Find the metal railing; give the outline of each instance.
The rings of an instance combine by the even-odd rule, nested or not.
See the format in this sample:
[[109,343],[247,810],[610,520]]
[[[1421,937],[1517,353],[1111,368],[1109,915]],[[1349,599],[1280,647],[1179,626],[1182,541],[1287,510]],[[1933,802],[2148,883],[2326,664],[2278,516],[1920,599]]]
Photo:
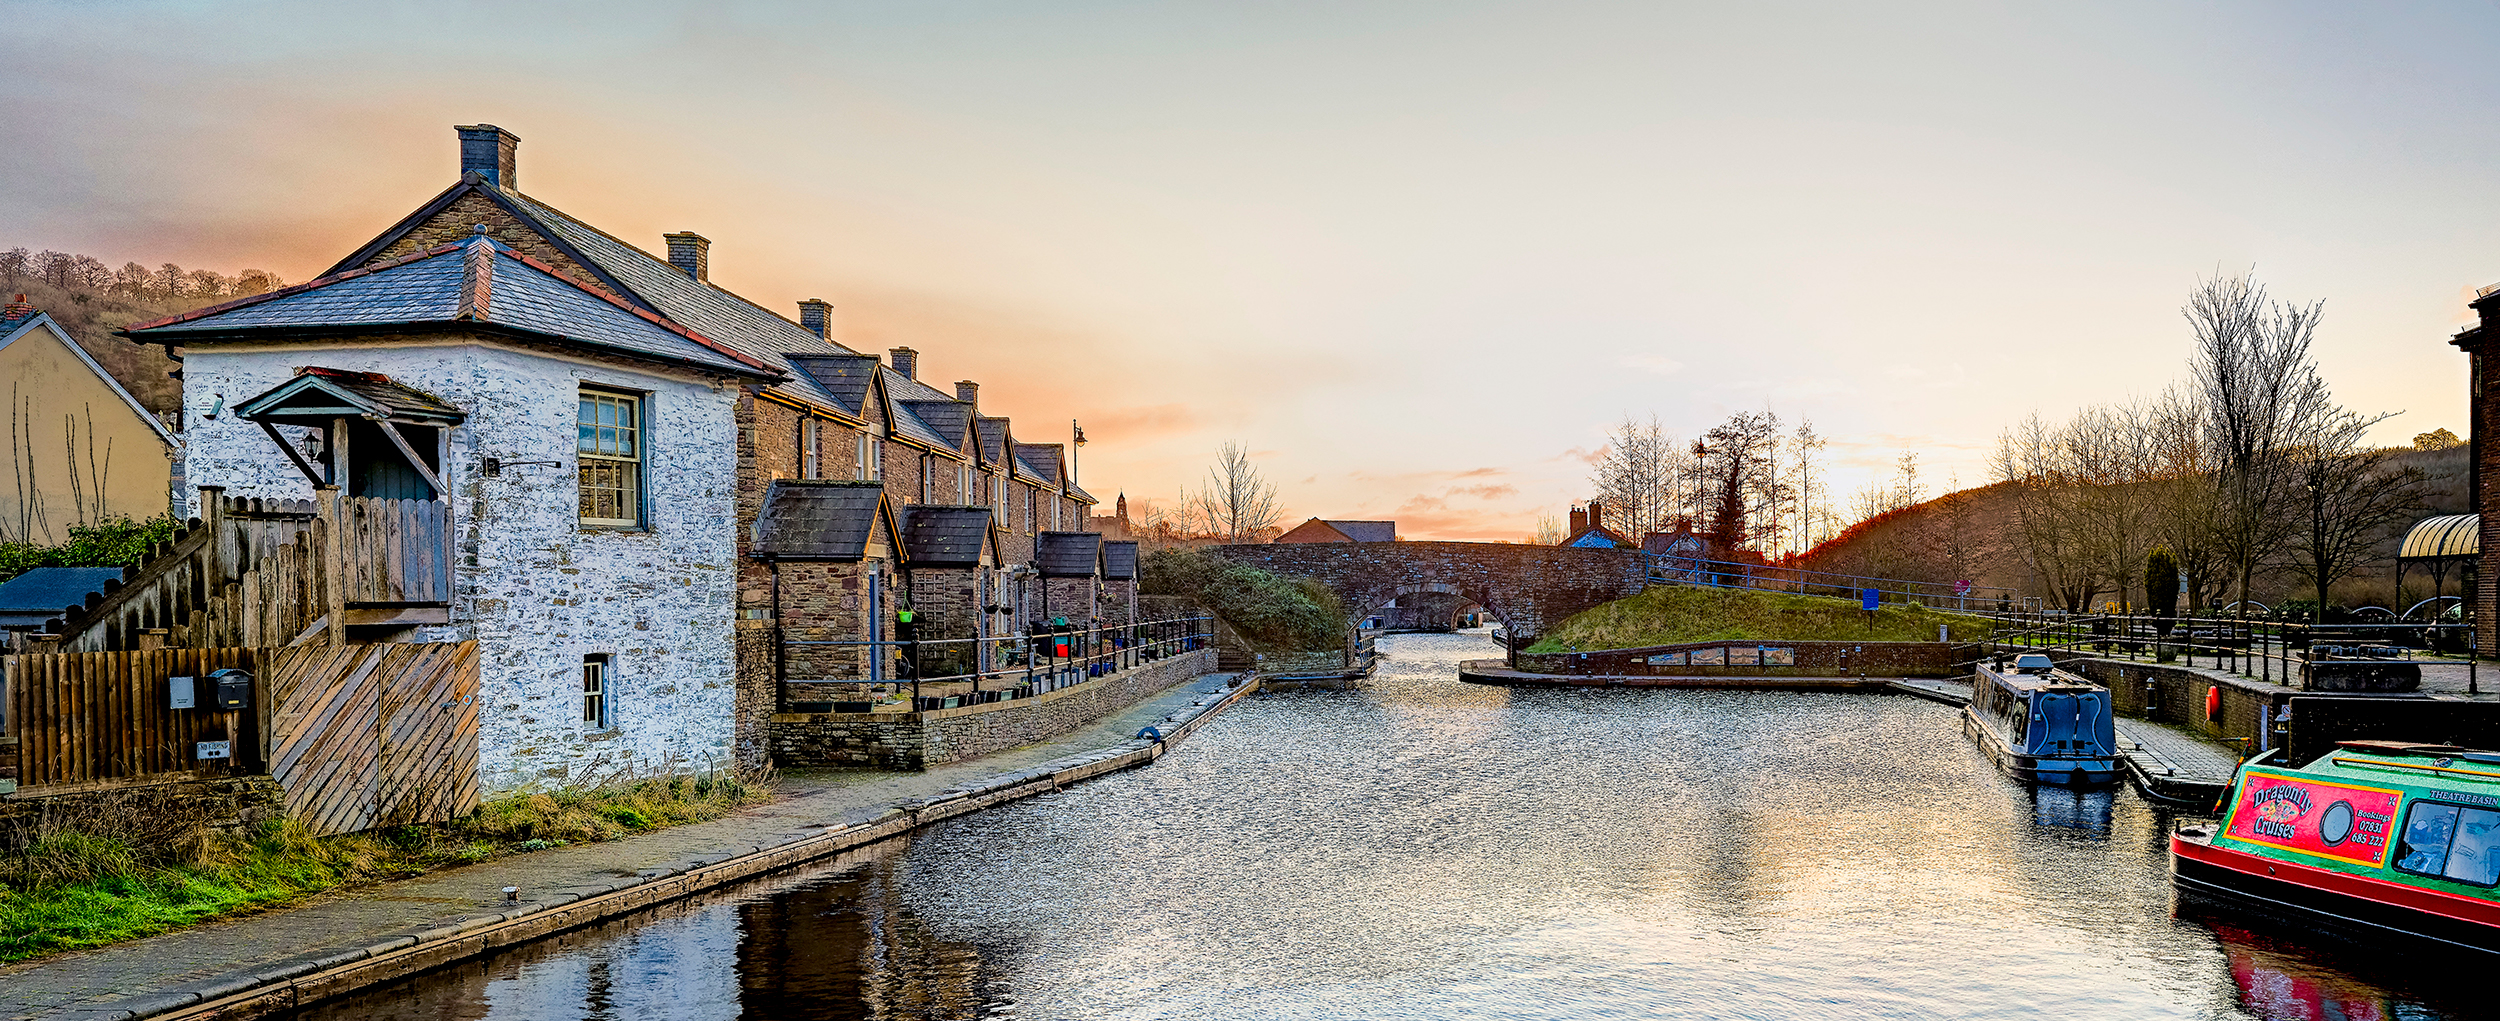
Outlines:
[[[1206,646],[1213,641],[1212,617],[1201,616],[1103,625],[1032,623],[1022,632],[1007,636],[909,640],[781,640],[785,652],[793,647],[858,649],[877,666],[852,677],[779,677],[776,712],[800,711],[791,707],[827,701],[874,704],[877,689],[910,687],[913,712],[1030,697]],[[854,686],[863,699],[793,700],[791,686]],[[969,691],[950,695],[923,695],[923,685],[970,683]]]
[[1960,582],[1932,582],[1828,572],[1739,561],[1725,561],[1647,552],[1643,553],[1648,580],[1658,583],[1676,583],[1817,595],[1859,600],[1867,589],[1876,590],[1882,603],[1918,602],[1927,607],[1972,612],[2010,613],[2036,608],[2037,599],[2027,599],[2011,589]]
[[2461,662],[2467,667],[2469,694],[2479,694],[2477,634],[2465,623],[2313,624],[2251,616],[2190,614],[2164,618],[2149,615],[2027,613],[1993,616],[1998,625],[1984,645],[1987,656],[2016,649],[2089,651],[2092,655],[2208,668],[2289,686],[2300,679],[2303,667],[2315,662],[2396,661]]

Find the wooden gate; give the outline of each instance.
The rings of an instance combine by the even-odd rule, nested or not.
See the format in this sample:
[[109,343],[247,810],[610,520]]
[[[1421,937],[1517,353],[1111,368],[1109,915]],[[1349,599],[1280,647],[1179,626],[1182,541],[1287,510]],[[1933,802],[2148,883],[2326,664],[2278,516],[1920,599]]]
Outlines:
[[272,649],[264,662],[269,703],[267,762],[284,790],[288,812],[318,834],[346,833],[393,825],[446,821],[473,810],[479,802],[477,694],[479,659],[474,641],[454,644],[396,644]]

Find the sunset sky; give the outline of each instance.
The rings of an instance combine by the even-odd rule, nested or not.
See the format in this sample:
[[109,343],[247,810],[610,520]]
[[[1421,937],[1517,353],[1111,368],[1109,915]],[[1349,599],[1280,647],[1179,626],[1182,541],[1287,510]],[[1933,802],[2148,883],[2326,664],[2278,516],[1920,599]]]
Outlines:
[[920,349],[923,379],[981,381],[984,409],[1014,415],[1021,439],[1049,442],[1084,421],[1083,481],[1095,494],[1174,499],[1228,439],[1246,443],[1300,517],[1396,518],[1408,538],[1516,538],[1588,493],[1586,458],[1622,416],[1653,414],[1688,438],[1737,410],[1768,408],[1832,436],[1832,486],[1845,495],[1915,449],[1933,481],[1985,482],[1984,450],[2013,419],[2156,391],[2182,373],[2189,335],[2177,309],[2201,276],[2253,270],[2281,296],[2327,303],[2318,354],[2340,399],[2365,411],[2399,411],[2379,439],[2465,426],[2465,358],[2446,344],[2474,287],[2500,280],[2500,12],[2475,5],[1860,5],[1517,3],[717,3],[691,4],[45,3],[4,3],[13,65],[0,79],[0,244],[306,279],[456,179],[455,123],[493,122],[519,134],[521,190],[655,252],[667,230],[708,235],[715,281],[785,315],[811,295],[834,301],[844,344]]

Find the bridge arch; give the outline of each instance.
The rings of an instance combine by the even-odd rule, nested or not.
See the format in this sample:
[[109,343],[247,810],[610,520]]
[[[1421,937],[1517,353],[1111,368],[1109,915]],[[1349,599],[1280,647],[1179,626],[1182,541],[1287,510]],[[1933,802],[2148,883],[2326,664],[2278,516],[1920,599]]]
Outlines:
[[1456,595],[1486,607],[1522,643],[1535,640],[1554,624],[1581,610],[1642,591],[1646,571],[1639,551],[1471,542],[1252,543],[1209,547],[1205,552],[1283,575],[1312,578],[1331,588],[1346,606],[1350,626],[1402,593],[1440,592]]

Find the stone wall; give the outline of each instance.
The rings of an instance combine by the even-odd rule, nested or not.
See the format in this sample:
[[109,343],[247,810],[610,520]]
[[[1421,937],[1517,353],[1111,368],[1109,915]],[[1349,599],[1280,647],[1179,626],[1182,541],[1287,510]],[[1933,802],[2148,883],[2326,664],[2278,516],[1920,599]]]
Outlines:
[[[732,761],[739,666],[733,627],[738,585],[734,427],[738,388],[589,358],[508,348],[461,333],[425,333],[344,343],[333,341],[194,348],[185,357],[186,474],[194,485],[226,485],[229,497],[309,498],[310,486],[254,425],[231,414],[233,406],[291,378],[297,367],[311,365],[381,373],[438,395],[470,416],[450,432],[443,476],[452,488],[455,539],[451,625],[417,629],[414,641],[478,640],[481,654],[481,775],[487,795],[625,770],[686,770]],[[583,528],[577,520],[576,408],[583,383],[646,393],[645,528]],[[582,720],[582,661],[595,652],[609,655],[609,728]],[[491,455],[507,462],[550,461],[553,465],[514,465],[491,479],[477,472],[478,458]]]
[[[2235,744],[2246,754],[2268,749],[2281,742],[2271,727],[2287,706],[2296,689],[2263,681],[2173,666],[2052,654],[2059,666],[2109,688],[2117,712],[2182,727],[2214,740]],[[2208,689],[2219,689],[2219,711],[2211,720],[2205,716]]]
[[2289,761],[2302,765],[2330,752],[2338,741],[2376,739],[2452,745],[2481,750],[2500,750],[2500,703],[2412,697],[2337,695],[2296,695],[2290,700]]
[[273,820],[284,814],[284,791],[272,777],[259,775],[190,779],[28,799],[0,798],[0,848],[20,847],[41,821],[92,831],[124,834],[139,843],[177,838],[193,826],[232,830]]
[[1315,578],[1340,595],[1352,624],[1402,594],[1430,592],[1455,595],[1489,608],[1516,639],[1527,643],[1575,612],[1643,591],[1646,569],[1639,551],[1464,542],[1375,542],[1367,543],[1311,543],[1210,546],[1204,551],[1282,575]]
[[927,712],[850,714],[812,713],[774,715],[770,726],[774,761],[782,767],[847,766],[916,770],[1026,745],[1064,734],[1131,705],[1171,686],[1215,671],[1213,650],[1201,649],[1030,698]]
[[[1715,641],[1572,653],[1518,654],[1513,668],[1528,673],[1599,676],[1828,676],[1938,677],[1967,676],[1980,652],[1976,646],[1926,642],[1849,642]],[[1689,662],[1654,664],[1649,660],[1684,652],[1687,661],[1694,652],[1744,653],[1765,650],[1786,650],[1784,664],[1696,665]]]

